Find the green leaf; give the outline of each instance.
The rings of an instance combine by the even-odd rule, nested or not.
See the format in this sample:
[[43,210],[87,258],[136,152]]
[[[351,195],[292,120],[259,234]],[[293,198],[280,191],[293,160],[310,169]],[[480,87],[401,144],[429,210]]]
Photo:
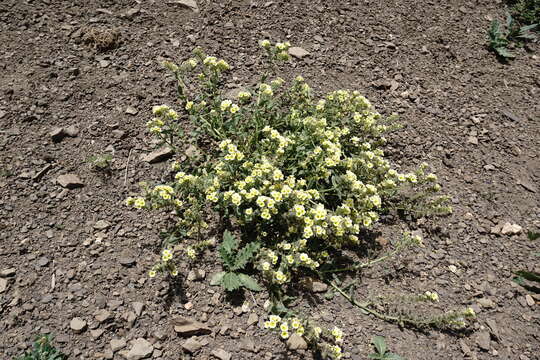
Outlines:
[[533,231],[529,230],[527,233],[527,236],[529,240],[534,241],[540,238],[540,233],[538,232]]
[[231,268],[231,270],[235,270],[242,269],[249,263],[259,248],[261,244],[254,242],[248,244],[244,247],[237,253],[236,258],[234,264]]
[[372,343],[376,349],[379,354],[385,354],[387,350],[387,345],[386,345],[384,337],[379,336],[375,336],[372,340]]
[[226,290],[229,291],[234,291],[238,289],[239,289],[242,284],[237,274],[232,272],[229,272],[225,273],[222,279],[221,283]]
[[238,248],[238,242],[232,234],[227,230],[224,233],[222,242],[218,249],[221,258],[226,268],[228,269],[234,266],[235,258],[233,253]]
[[373,353],[371,354],[369,354],[368,357],[370,359],[375,359],[379,360],[384,359],[383,355],[379,354]]
[[255,291],[262,291],[262,287],[257,283],[257,281],[250,276],[246,274],[238,274],[239,279],[243,286],[250,290]]
[[520,28],[520,32],[525,32],[533,29],[537,27],[540,24],[533,24],[525,26],[524,26]]
[[226,273],[223,271],[221,272],[219,272],[213,275],[210,281],[210,285],[213,286],[217,286],[221,284],[223,278]]
[[509,52],[508,51],[506,48],[502,47],[498,47],[494,50],[496,50],[497,54],[505,58],[513,58],[516,56]]
[[540,274],[535,272],[523,271],[519,271],[515,272],[515,274],[524,279],[535,282],[539,282],[540,284]]

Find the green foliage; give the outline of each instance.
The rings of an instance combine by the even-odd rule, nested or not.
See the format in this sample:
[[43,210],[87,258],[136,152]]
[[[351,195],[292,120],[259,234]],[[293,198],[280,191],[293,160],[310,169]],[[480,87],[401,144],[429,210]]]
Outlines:
[[510,0],[510,12],[515,19],[521,24],[525,25],[540,24],[540,0]]
[[[518,271],[514,273],[517,276],[512,280],[516,283],[520,285],[529,291],[540,294],[540,273],[528,271],[522,271]],[[538,286],[531,284],[530,283],[538,284]]]
[[68,359],[66,355],[62,353],[50,344],[51,338],[49,335],[40,335],[36,340],[33,345],[33,349],[29,352],[27,352],[23,355],[14,360],[63,360]]
[[113,158],[112,155],[108,154],[98,154],[100,155],[95,155],[88,158],[87,161],[92,167],[98,170],[106,170],[110,169],[110,166]]
[[224,233],[222,242],[218,249],[223,264],[226,271],[215,274],[211,281],[211,285],[222,285],[228,291],[235,291],[242,287],[255,291],[261,291],[262,289],[255,279],[248,275],[239,271],[244,270],[249,263],[253,260],[260,246],[257,242],[253,242],[246,244],[243,248],[239,249],[239,242],[227,229]]
[[372,343],[376,351],[376,352],[368,355],[368,358],[372,359],[385,360],[404,360],[401,356],[387,351],[388,349],[384,337],[376,336],[372,339]]
[[508,52],[508,46],[512,43],[520,44],[525,41],[536,39],[536,35],[530,32],[539,24],[533,24],[520,27],[514,20],[512,16],[508,13],[505,28],[503,29],[500,22],[496,19],[492,21],[489,33],[489,48],[497,54],[501,59],[506,60],[515,58],[515,54]]

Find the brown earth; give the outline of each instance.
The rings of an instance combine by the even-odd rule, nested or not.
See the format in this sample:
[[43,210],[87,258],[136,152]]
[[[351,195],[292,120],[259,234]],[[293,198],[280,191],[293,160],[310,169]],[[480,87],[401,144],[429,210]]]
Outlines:
[[[5,0],[0,3],[0,124],[0,271],[15,267],[16,273],[0,279],[0,359],[11,359],[28,348],[33,337],[42,332],[56,335],[55,344],[73,359],[111,358],[111,339],[133,340],[142,337],[153,343],[153,359],[211,359],[213,350],[224,349],[235,359],[312,359],[310,352],[288,352],[284,344],[260,327],[264,297],[257,297],[249,310],[259,314],[259,324],[248,326],[248,315],[224,299],[222,290],[208,286],[209,275],[219,269],[212,256],[203,257],[195,266],[206,271],[205,281],[184,280],[178,288],[164,281],[147,279],[147,271],[159,252],[158,233],[164,220],[127,209],[122,202],[128,195],[136,194],[141,180],[158,181],[168,174],[166,162],[151,165],[139,159],[154,146],[145,128],[153,104],[174,103],[174,86],[160,65],[161,59],[184,60],[196,44],[234,65],[229,87],[257,80],[260,69],[258,39],[286,40],[311,52],[309,57],[293,61],[287,75],[301,75],[320,92],[343,88],[360,90],[384,113],[398,112],[405,127],[391,138],[390,155],[407,169],[425,160],[432,165],[452,199],[454,211],[450,217],[408,224],[423,231],[426,247],[399,260],[372,269],[365,273],[358,295],[403,294],[437,291],[441,298],[437,310],[473,306],[479,314],[471,332],[457,333],[403,329],[362,314],[339,296],[330,301],[317,293],[318,303],[301,302],[300,307],[325,323],[336,324],[345,330],[345,358],[367,359],[372,335],[384,335],[392,351],[410,359],[540,359],[540,331],[539,298],[526,298],[527,292],[512,282],[512,272],[519,269],[538,270],[539,242],[527,239],[526,231],[539,229],[540,120],[538,43],[513,51],[519,56],[510,64],[501,64],[485,47],[490,18],[503,18],[505,9],[501,2],[489,0],[440,2],[424,0],[350,1],[198,1],[199,13],[170,1],[105,1]],[[172,331],[171,317],[181,314],[204,322],[213,332],[196,338],[204,346],[193,355],[183,354],[183,340]],[[86,160],[98,154],[112,154],[111,172],[95,171]],[[516,236],[494,234],[497,223],[519,224],[524,230]],[[70,190],[60,187],[58,175],[76,174],[84,185]],[[54,143],[49,133],[53,128],[74,126],[79,132]],[[76,334],[69,325],[77,316],[87,323],[88,329]],[[106,309],[111,317],[100,323],[95,316],[99,309]],[[143,303],[143,312],[137,315],[133,302]]]

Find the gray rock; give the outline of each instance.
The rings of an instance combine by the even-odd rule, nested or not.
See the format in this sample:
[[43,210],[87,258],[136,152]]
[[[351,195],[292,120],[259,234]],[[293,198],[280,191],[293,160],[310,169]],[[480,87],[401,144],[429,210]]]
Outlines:
[[522,229],[522,227],[516,224],[505,223],[502,228],[501,230],[501,234],[506,235],[513,235],[521,233]]
[[170,2],[171,3],[181,5],[181,6],[186,7],[195,12],[199,12],[199,9],[197,4],[195,0],[175,0]]
[[138,360],[150,357],[154,349],[152,344],[143,338],[139,338],[132,341],[132,347],[127,354],[127,360]]
[[230,360],[232,357],[232,355],[226,351],[222,349],[217,349],[212,351],[212,355],[217,358],[221,360]]
[[60,142],[66,135],[63,128],[57,127],[56,127],[49,132],[49,136],[50,136],[52,141],[55,142]]
[[104,309],[99,309],[101,310],[97,310],[94,314],[96,321],[98,321],[100,324],[105,322],[110,319],[111,319],[111,313],[108,311]]
[[77,175],[73,174],[65,174],[57,177],[57,183],[61,186],[68,189],[73,189],[77,188],[85,186],[84,185],[84,184]]
[[127,343],[125,339],[123,338],[115,338],[110,341],[111,350],[114,352],[115,352],[124,348],[127,346]]
[[477,302],[481,307],[486,308],[495,308],[496,306],[495,302],[488,298],[481,298],[477,300]]
[[313,281],[312,284],[311,288],[312,292],[317,293],[327,292],[328,286],[324,283],[316,281]]
[[193,270],[193,269],[189,271],[187,278],[187,280],[191,281],[202,280],[204,279],[206,274],[204,270],[200,269]]
[[44,267],[48,265],[49,263],[49,259],[45,257],[40,257],[37,261],[37,262],[40,267]]
[[491,340],[489,332],[484,330],[485,331],[481,331],[477,334],[476,341],[477,345],[479,346],[481,350],[485,351],[489,351],[491,346]]
[[104,332],[104,330],[102,329],[91,329],[90,332],[91,336],[95,339],[99,338]]
[[136,115],[138,114],[138,110],[135,107],[131,106],[127,106],[126,110],[124,111],[128,114],[132,115]]
[[152,152],[152,153],[142,156],[141,160],[151,164],[156,163],[167,160],[169,158],[174,154],[173,150],[168,147],[164,147],[162,148],[157,150]]
[[303,58],[310,55],[311,54],[304,49],[300,47],[290,47],[288,51],[290,55],[296,58],[302,59]]
[[136,315],[139,316],[141,315],[143,310],[144,310],[144,304],[140,302],[134,302],[133,301],[132,306],[134,310]]
[[74,317],[70,322],[70,328],[76,333],[81,333],[85,331],[87,327],[87,323],[83,319],[79,317]]
[[65,134],[70,137],[77,137],[79,133],[79,129],[74,125],[72,125],[64,129]]
[[186,351],[192,354],[196,352],[201,349],[203,345],[199,342],[197,341],[195,337],[191,337],[182,344],[182,348]]
[[16,269],[14,268],[8,268],[1,271],[0,272],[0,277],[10,277],[15,275],[16,273]]
[[257,323],[259,318],[258,319],[258,315],[255,313],[251,313],[248,318],[247,323],[247,325],[248,327]]
[[306,341],[304,340],[302,336],[298,335],[297,333],[293,333],[289,338],[287,341],[287,345],[288,349],[293,350],[303,350],[307,349],[308,346]]
[[6,291],[8,286],[8,280],[4,278],[0,278],[0,293],[2,293]]
[[175,332],[182,336],[186,337],[190,336],[199,335],[206,335],[211,333],[211,330],[203,324],[199,322],[189,318],[181,317],[176,317],[173,321],[174,328]]
[[93,225],[94,229],[99,230],[104,230],[110,227],[111,225],[110,223],[105,220],[99,220]]

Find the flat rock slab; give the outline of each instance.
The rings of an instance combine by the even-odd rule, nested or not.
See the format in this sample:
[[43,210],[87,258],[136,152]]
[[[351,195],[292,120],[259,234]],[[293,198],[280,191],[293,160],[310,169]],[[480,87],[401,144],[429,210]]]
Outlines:
[[295,333],[293,333],[289,338],[287,341],[287,347],[291,350],[303,350],[307,349],[308,346],[307,342],[303,339],[303,337]]
[[190,9],[191,10],[195,12],[199,12],[199,9],[197,4],[195,0],[175,0],[168,2],[172,4],[177,4]]
[[176,317],[173,321],[174,328],[175,332],[182,336],[186,337],[190,336],[199,335],[206,335],[211,333],[211,330],[203,324],[195,320],[187,318],[181,317]]
[[132,347],[127,354],[127,360],[138,360],[147,358],[151,356],[153,352],[153,345],[144,338],[139,338],[132,341]]
[[290,47],[288,51],[290,55],[296,58],[302,59],[303,58],[310,55],[310,53],[304,49],[300,47]]
[[83,319],[79,317],[74,317],[70,322],[70,328],[76,333],[81,333],[86,330],[87,326],[87,322],[83,320]]
[[231,354],[222,349],[217,349],[212,351],[212,355],[217,358],[221,360],[231,360],[232,356]]
[[85,186],[84,185],[84,184],[78,176],[74,174],[65,174],[57,177],[57,183],[61,186],[68,189],[73,189],[77,188]]
[[147,162],[151,164],[156,163],[167,160],[168,159],[174,154],[173,150],[168,147],[164,147],[162,148],[157,150],[149,154],[145,155],[144,154],[141,158],[142,161]]

